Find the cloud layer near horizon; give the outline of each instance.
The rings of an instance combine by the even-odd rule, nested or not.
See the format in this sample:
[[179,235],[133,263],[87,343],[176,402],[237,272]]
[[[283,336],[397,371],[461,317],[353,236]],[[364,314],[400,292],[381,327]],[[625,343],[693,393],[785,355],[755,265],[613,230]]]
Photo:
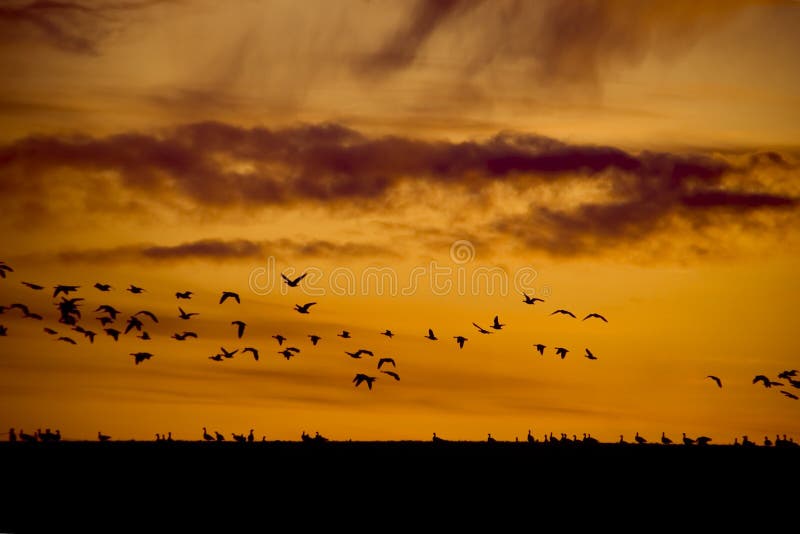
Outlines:
[[[561,254],[580,254],[599,246],[612,246],[645,238],[676,219],[699,225],[714,225],[723,216],[794,210],[797,206],[797,192],[768,177],[771,170],[795,173],[795,162],[775,152],[759,153],[736,161],[713,155],[642,151],[637,154],[611,146],[566,143],[542,136],[504,131],[490,138],[460,142],[440,141],[397,136],[372,137],[338,124],[301,125],[284,129],[250,128],[215,122],[202,122],[151,133],[132,132],[102,137],[80,136],[30,136],[0,147],[0,192],[12,210],[34,199],[44,202],[57,191],[73,191],[96,209],[114,210],[113,203],[104,208],[102,196],[115,188],[155,199],[177,198],[200,207],[240,207],[316,205],[326,207],[353,206],[366,211],[388,208],[370,203],[385,200],[400,187],[423,188],[432,186],[446,189],[453,198],[486,191],[499,184],[524,192],[536,187],[556,191],[587,187],[601,188],[602,197],[580,197],[571,205],[532,203],[527,213],[506,213],[496,218],[490,227],[531,247]],[[239,256],[260,252],[258,247],[202,242],[183,250],[153,248],[148,254],[158,258],[171,254]],[[99,179],[107,188],[95,188]]]

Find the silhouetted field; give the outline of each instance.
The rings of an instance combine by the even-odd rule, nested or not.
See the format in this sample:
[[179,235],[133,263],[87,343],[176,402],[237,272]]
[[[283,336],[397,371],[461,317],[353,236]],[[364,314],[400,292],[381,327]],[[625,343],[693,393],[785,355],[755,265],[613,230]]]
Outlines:
[[[307,527],[312,524],[349,524],[351,512],[361,519],[393,517],[395,522],[429,515],[436,521],[470,522],[471,517],[488,517],[498,513],[509,520],[557,519],[573,521],[580,518],[613,519],[632,506],[644,513],[660,514],[663,522],[698,513],[701,520],[717,513],[761,513],[795,504],[796,492],[781,490],[780,478],[792,486],[800,463],[799,448],[775,449],[709,445],[704,447],[645,445],[548,446],[544,444],[463,442],[347,442],[303,443],[299,442],[213,443],[176,441],[171,443],[139,442],[0,443],[0,459],[6,484],[3,489],[0,528],[20,533],[32,517],[65,525],[85,526],[96,512],[123,518],[127,525],[143,526],[162,517],[170,521],[223,524],[285,519]],[[558,512],[564,505],[575,508],[575,514]]]

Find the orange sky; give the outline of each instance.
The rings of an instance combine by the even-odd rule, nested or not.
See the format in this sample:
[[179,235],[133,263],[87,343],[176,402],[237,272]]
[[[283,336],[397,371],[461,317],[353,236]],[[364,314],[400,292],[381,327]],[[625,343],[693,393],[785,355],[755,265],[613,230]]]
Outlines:
[[[454,439],[506,438],[588,432],[602,440],[706,434],[721,442],[786,433],[800,440],[800,403],[779,394],[781,389],[800,394],[787,382],[768,391],[752,377],[800,367],[793,311],[800,299],[798,240],[800,77],[798,66],[800,3],[787,1],[547,2],[536,3],[457,1],[442,4],[371,1],[214,3],[186,2],[9,3],[0,9],[0,259],[15,269],[0,281],[0,304],[25,303],[45,320],[24,319],[16,308],[0,315],[8,335],[0,338],[0,428],[59,428],[68,439],[94,438],[98,429],[119,439],[149,439],[157,432],[197,440],[203,428],[295,440],[303,430],[337,439],[428,439],[433,432]],[[145,308],[159,315],[148,342],[124,335],[117,343],[104,334],[92,311],[105,302],[129,314]],[[93,344],[57,321],[52,285],[81,284],[82,325],[100,333]],[[259,362],[246,355],[217,363],[207,359],[221,348],[258,347]],[[277,354],[277,332],[302,351],[289,362]],[[375,369],[379,357],[395,358],[400,382]],[[312,273],[295,289],[281,285],[279,272]],[[379,376],[372,391],[351,384],[356,372]],[[470,323],[488,327],[495,314],[508,326],[483,336]],[[239,291],[243,303],[217,304],[222,289]],[[371,348],[376,357],[353,361],[344,352]],[[200,339],[177,342],[169,335],[195,329]],[[144,350],[156,355],[136,367],[129,353]],[[177,305],[201,314],[186,322],[177,318]],[[249,323],[243,340],[235,339],[234,319]],[[580,321],[589,312],[601,312],[610,322]],[[522,289],[547,301],[523,305]],[[319,303],[302,316],[292,306],[312,301]],[[177,302],[174,292],[190,288],[197,296]],[[98,280],[115,286],[106,295],[91,287]],[[572,310],[579,319],[549,315],[557,308]],[[123,291],[131,283],[147,288],[141,296]],[[554,355],[555,345],[571,349],[565,360]],[[75,347],[53,339],[63,334],[77,339]],[[39,293],[24,286],[22,280],[47,286]],[[324,338],[316,348],[306,338],[313,332]],[[582,357],[586,347],[600,358],[594,362]],[[388,327],[398,335],[390,340],[378,334]],[[456,241],[469,258],[452,254]],[[722,390],[705,376],[722,377]],[[461,350],[452,338],[470,338]],[[346,327],[353,340],[335,336]],[[441,339],[424,339],[428,327]],[[543,357],[532,346],[547,344]]]

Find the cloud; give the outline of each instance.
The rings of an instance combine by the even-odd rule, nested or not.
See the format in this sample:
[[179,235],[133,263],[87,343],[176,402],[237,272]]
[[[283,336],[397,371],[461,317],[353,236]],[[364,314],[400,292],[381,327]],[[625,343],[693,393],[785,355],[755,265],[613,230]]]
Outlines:
[[[527,213],[508,213],[497,220],[492,228],[532,246],[561,253],[580,253],[601,246],[643,238],[667,226],[674,218],[707,224],[720,212],[745,214],[755,211],[791,210],[797,206],[796,191],[779,190],[781,182],[768,177],[771,172],[793,173],[797,166],[785,155],[765,151],[739,161],[711,155],[645,151],[636,153],[611,146],[566,143],[542,136],[504,131],[486,139],[457,142],[429,140],[395,136],[371,137],[338,124],[302,125],[278,129],[239,127],[213,121],[185,125],[155,133],[126,133],[102,137],[74,136],[31,136],[0,147],[0,193],[20,206],[59,187],[77,191],[95,206],[101,204],[99,176],[136,195],[155,199],[178,197],[202,206],[287,206],[300,203],[332,206],[344,203],[367,212],[387,207],[370,201],[384,200],[402,185],[421,188],[435,185],[456,196],[464,192],[479,193],[496,184],[507,184],[521,192],[538,188],[559,191],[584,186],[600,187],[605,193],[601,199],[578,198],[572,205],[532,205]],[[381,253],[358,246],[315,241],[299,244],[288,242],[259,243],[203,241],[177,246],[135,250],[137,256],[154,260],[181,257],[255,257],[270,245],[298,255]],[[80,177],[59,177],[66,170]]]

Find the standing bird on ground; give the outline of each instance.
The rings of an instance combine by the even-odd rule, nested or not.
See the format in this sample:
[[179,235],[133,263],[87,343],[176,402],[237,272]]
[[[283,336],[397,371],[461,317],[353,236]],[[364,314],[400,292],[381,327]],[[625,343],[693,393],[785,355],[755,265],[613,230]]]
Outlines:
[[496,315],[494,318],[493,323],[490,327],[496,330],[501,330],[503,326],[505,326],[506,325],[499,322],[499,317]]
[[203,439],[206,441],[214,441],[215,439],[214,437],[207,433],[206,427],[203,427]]
[[524,291],[523,294],[524,298],[523,302],[526,304],[533,305],[537,301],[541,302],[545,302],[542,298],[532,297],[528,296]]
[[635,441],[639,444],[643,444],[647,443],[647,440],[643,437],[639,435],[638,430],[635,435]]
[[231,322],[231,325],[233,325],[237,326],[237,336],[241,339],[245,330],[246,325],[247,324],[240,320],[236,320]]
[[534,346],[538,352],[542,355],[544,355],[544,350],[547,346],[543,344],[535,344]]
[[464,343],[469,339],[463,336],[454,336],[454,338],[461,349],[463,349]]
[[238,293],[230,291],[224,291],[221,295],[219,302],[219,304],[221,304],[225,302],[228,298],[233,298],[236,302],[240,304],[240,298],[238,294]]
[[695,440],[686,436],[685,432],[683,433],[682,434],[682,440],[684,444],[684,445],[689,446],[694,444]]
[[577,317],[571,312],[567,310],[563,309],[558,309],[550,314],[551,316],[553,315],[560,314],[567,315],[573,318]]
[[709,375],[705,378],[713,379],[711,380],[715,381],[719,388],[722,388],[722,382],[720,378],[714,375]]
[[295,279],[291,279],[282,273],[281,276],[285,282],[289,287],[297,287],[300,281],[307,276],[308,273],[304,273],[296,278]]
[[294,309],[299,313],[304,314],[309,314],[309,308],[317,303],[315,302],[311,302],[307,303],[302,305],[296,304]]
[[662,430],[661,443],[664,445],[668,445],[672,444],[672,440],[670,438],[666,437],[664,432]]
[[432,330],[433,329],[429,329],[427,335],[422,337],[425,337],[431,340],[438,340],[438,339],[434,334]]
[[312,345],[316,346],[317,344],[321,339],[321,337],[317,335],[308,335],[308,336],[312,343]]
[[112,438],[108,435],[105,435],[98,431],[98,440],[101,442],[105,442],[110,440]]
[[608,323],[607,319],[603,316],[597,313],[591,313],[584,317],[583,321],[584,321],[591,318],[598,318],[602,320],[604,322]]

